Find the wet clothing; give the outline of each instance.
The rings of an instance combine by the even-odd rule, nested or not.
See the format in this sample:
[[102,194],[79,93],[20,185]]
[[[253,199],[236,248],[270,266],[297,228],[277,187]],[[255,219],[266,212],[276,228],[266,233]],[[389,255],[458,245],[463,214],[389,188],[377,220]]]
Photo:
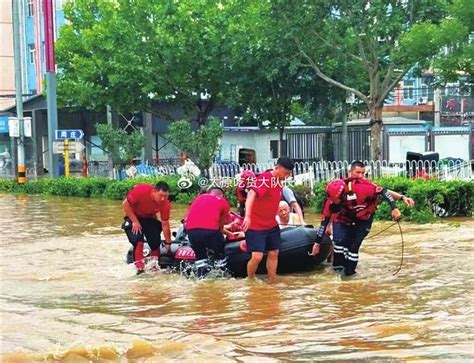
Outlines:
[[337,271],[343,272],[347,276],[354,275],[359,259],[359,249],[364,239],[370,231],[372,220],[368,220],[366,221],[360,221],[356,223],[346,224],[337,222],[333,222],[333,233],[334,251],[333,268]]
[[250,188],[255,191],[257,195],[257,197],[253,205],[252,210],[250,230],[261,230],[263,231],[278,227],[278,225],[274,217],[277,214],[282,191],[283,183],[277,178],[273,176],[270,170],[258,175],[254,185]]
[[[196,257],[196,263],[201,260],[211,259],[214,260],[221,260],[224,256],[224,237],[221,231],[221,227],[226,223],[230,209],[229,204],[225,198],[210,194],[202,194],[195,199],[189,208],[184,222],[186,231],[190,240],[191,246],[195,253]],[[200,274],[204,273],[198,269]]]
[[333,267],[337,271],[343,272],[347,276],[355,274],[359,258],[359,249],[364,239],[370,231],[374,215],[382,196],[389,201],[392,209],[396,208],[395,202],[388,191],[376,185],[369,180],[364,178],[343,178],[345,187],[341,195],[341,202],[337,205],[332,202],[330,196],[326,201],[323,209],[322,216],[323,220],[317,234],[317,242],[319,243],[324,235],[326,228],[329,223],[332,215],[333,219],[333,231],[334,253]]
[[196,256],[196,261],[211,258],[211,256],[213,260],[219,260],[224,258],[224,237],[220,231],[221,230],[199,229],[194,229],[187,231],[189,240],[194,251]]
[[[171,205],[169,199],[159,203],[153,200],[152,193],[154,190],[154,186],[149,184],[138,184],[127,194],[126,198],[142,227],[141,233],[135,234],[132,231],[132,222],[127,215],[124,218],[124,222],[122,226],[128,238],[129,242],[133,245],[134,251],[134,256],[135,264],[138,270],[143,270],[144,266],[143,246],[145,241],[150,245],[150,256],[159,258],[161,239],[162,225],[161,221],[168,221],[170,217],[170,213]],[[159,214],[160,220],[156,219]]]
[[138,269],[144,269],[144,262],[143,249],[145,238],[151,249],[150,256],[159,258],[159,249],[161,242],[162,223],[158,220],[153,218],[137,218],[142,227],[141,233],[135,234],[132,231],[132,222],[128,217],[124,217],[124,221],[122,225],[122,228],[125,232],[129,241],[133,246],[133,251],[135,263]]
[[229,204],[225,198],[216,196],[209,194],[202,194],[195,199],[189,208],[185,221],[185,227],[187,231],[197,228],[202,229],[219,230],[221,226],[227,222],[228,214],[230,210]]
[[334,214],[334,221],[347,224],[355,221],[372,219],[375,213],[377,206],[380,201],[381,195],[383,189],[374,184],[370,180],[363,178],[348,178],[343,179],[346,185],[346,189],[340,207],[336,207],[329,198],[326,200],[323,211],[323,216],[326,218]]
[[138,218],[155,218],[157,213],[159,213],[161,221],[167,221],[170,217],[170,213],[171,205],[169,200],[166,200],[160,203],[155,202],[152,198],[151,195],[154,189],[154,186],[149,184],[138,184],[128,193],[126,198],[133,210],[135,214]]
[[268,230],[247,230],[245,234],[247,250],[249,252],[265,252],[275,250],[279,250],[281,246],[281,240],[280,229],[278,225]]

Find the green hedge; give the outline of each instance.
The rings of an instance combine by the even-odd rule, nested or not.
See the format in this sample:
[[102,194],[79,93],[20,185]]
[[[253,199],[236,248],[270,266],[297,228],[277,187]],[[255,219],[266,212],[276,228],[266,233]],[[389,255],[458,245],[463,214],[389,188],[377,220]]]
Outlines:
[[[474,201],[474,183],[470,181],[446,181],[418,179],[414,180],[401,177],[379,179],[374,182],[387,188],[407,195],[415,200],[415,208],[407,208],[404,203],[397,203],[405,219],[419,223],[429,222],[436,219],[436,215],[443,216],[472,216]],[[176,203],[189,204],[199,192],[200,188],[196,180],[189,189],[179,189],[178,184],[179,176],[168,176],[166,177],[153,177],[122,180],[122,181],[96,177],[78,178],[60,178],[56,179],[46,178],[29,181],[25,184],[18,184],[16,180],[6,179],[0,179],[0,192],[38,194],[81,197],[102,198],[122,200],[130,189],[138,183],[150,183],[154,184],[159,181],[166,181],[170,186],[170,200]],[[320,213],[325,199],[325,188],[327,183],[316,183],[312,194],[310,188],[302,186],[293,187],[306,206],[310,205],[313,212]],[[376,219],[390,220],[390,208],[386,202],[382,202],[377,210]],[[236,207],[237,203],[234,186],[230,184],[223,188],[227,198],[232,206]]]
[[[188,189],[179,189],[178,184],[179,176],[166,176],[162,177],[153,177],[119,180],[113,180],[106,178],[97,177],[75,178],[67,178],[63,177],[55,179],[47,178],[43,178],[36,180],[30,180],[25,184],[18,184],[17,180],[9,179],[0,179],[0,192],[37,194],[93,198],[104,198],[118,200],[123,200],[128,192],[137,184],[142,183],[148,183],[155,184],[159,181],[166,181],[170,187],[170,200],[177,203],[184,204],[188,204],[194,199],[201,189],[196,180]],[[237,202],[233,187],[229,186],[228,188],[224,188],[227,199],[235,206]]]
[[[397,202],[404,219],[420,223],[433,222],[437,216],[472,216],[474,201],[474,183],[471,181],[466,181],[456,180],[448,181],[416,179],[409,179],[402,177],[393,177],[374,180],[375,183],[391,190],[407,195],[415,200],[415,208],[408,208],[403,202]],[[311,204],[312,210],[320,214],[326,196],[325,191],[326,183],[318,183],[314,188],[314,196],[312,197]],[[376,215],[376,219],[391,220],[389,204],[382,201],[379,206]]]

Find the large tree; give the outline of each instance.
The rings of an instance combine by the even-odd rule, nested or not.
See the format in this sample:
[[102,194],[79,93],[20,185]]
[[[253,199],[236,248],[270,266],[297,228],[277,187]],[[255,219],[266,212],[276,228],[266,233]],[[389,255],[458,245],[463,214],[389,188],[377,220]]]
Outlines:
[[[448,10],[452,2],[448,0],[298,0],[288,3],[282,0],[281,5],[286,11],[286,16],[300,34],[295,34],[295,40],[299,45],[301,57],[304,64],[312,69],[318,77],[356,96],[366,105],[370,115],[371,141],[371,158],[376,160],[382,157],[381,148],[382,112],[383,104],[389,93],[411,68],[428,68],[433,58],[446,46],[454,46],[467,40],[467,27],[457,19],[449,16]],[[344,65],[345,72],[340,71],[340,65]]]
[[224,66],[226,59],[226,29],[232,13],[232,1],[199,0],[163,1],[136,0],[76,0],[65,4],[66,25],[61,28],[57,45],[58,63],[61,70],[58,84],[60,99],[63,103],[79,105],[92,109],[102,109],[109,104],[116,112],[126,112],[142,110],[157,114],[156,101],[163,101],[184,108],[201,125],[205,122],[213,107],[220,101],[225,83]]

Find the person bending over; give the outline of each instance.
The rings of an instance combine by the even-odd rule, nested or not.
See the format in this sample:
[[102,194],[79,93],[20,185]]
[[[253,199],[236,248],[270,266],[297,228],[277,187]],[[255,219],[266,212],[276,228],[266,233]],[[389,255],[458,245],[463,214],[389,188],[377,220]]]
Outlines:
[[223,227],[227,220],[230,207],[228,202],[225,198],[222,189],[215,187],[211,187],[207,193],[199,195],[193,202],[189,208],[184,224],[192,247],[196,256],[196,265],[198,277],[203,277],[209,270],[209,260],[220,264],[220,267],[224,267],[224,244]]
[[165,182],[158,182],[155,186],[148,184],[138,184],[128,193],[122,204],[125,215],[122,227],[127,235],[129,241],[133,246],[133,253],[137,274],[144,273],[144,262],[143,249],[145,238],[151,248],[150,256],[159,260],[160,247],[161,241],[161,232],[163,232],[167,252],[169,251],[171,243],[171,234],[169,222],[171,205],[168,199],[169,195],[169,185]]

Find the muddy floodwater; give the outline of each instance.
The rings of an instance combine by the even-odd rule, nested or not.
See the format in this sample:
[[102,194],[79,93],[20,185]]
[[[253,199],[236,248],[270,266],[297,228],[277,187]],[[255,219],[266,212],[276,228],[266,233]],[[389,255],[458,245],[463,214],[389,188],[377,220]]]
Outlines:
[[[122,214],[119,201],[33,196],[0,195],[1,245],[1,350],[3,361],[119,361],[123,362],[164,361],[270,362],[275,361],[474,361],[474,317],[473,289],[474,273],[474,223],[471,218],[448,220],[435,224],[417,225],[402,222],[405,250],[403,268],[393,277],[401,258],[401,239],[397,225],[378,236],[366,240],[362,246],[357,277],[342,279],[327,266],[313,272],[280,276],[275,285],[267,286],[264,275],[253,283],[240,279],[198,281],[184,279],[177,274],[160,272],[136,276],[133,267],[124,261],[129,245],[120,229]],[[185,211],[183,206],[172,206],[172,227],[176,228]],[[372,235],[389,226],[390,222],[376,222],[373,228]],[[307,221],[317,225],[318,215],[308,215]]]

